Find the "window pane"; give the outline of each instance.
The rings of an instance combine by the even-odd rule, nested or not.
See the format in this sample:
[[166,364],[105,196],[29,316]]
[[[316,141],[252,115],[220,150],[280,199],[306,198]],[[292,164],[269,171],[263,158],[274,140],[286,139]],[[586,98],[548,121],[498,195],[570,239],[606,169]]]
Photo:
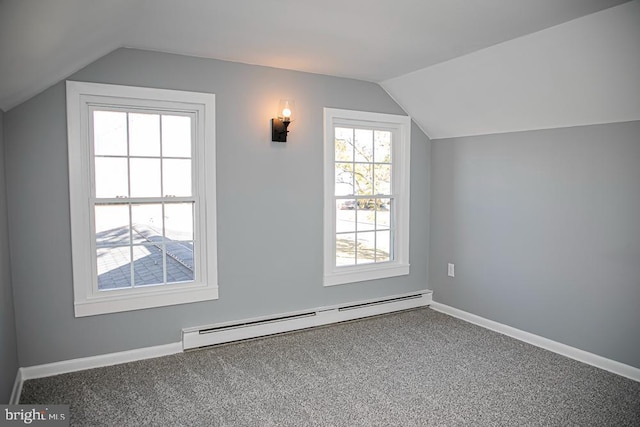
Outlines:
[[377,234],[376,241],[377,248],[376,255],[376,262],[385,262],[391,260],[391,231],[379,231],[375,233]]
[[102,290],[131,287],[131,267],[130,246],[120,247],[97,248],[97,268],[98,290]]
[[356,164],[354,173],[355,177],[355,195],[373,195],[373,169],[371,164]]
[[129,113],[129,148],[131,156],[151,156],[156,157],[160,156],[160,122],[158,114]]
[[107,245],[124,244],[129,244],[130,240],[129,215],[129,205],[95,205],[95,211],[96,245],[98,247]]
[[355,254],[356,250],[355,241],[355,233],[349,233],[347,234],[338,234],[336,237],[336,266],[355,265]]
[[128,197],[128,183],[127,158],[115,158],[95,157],[95,189],[97,198],[103,198]]
[[365,129],[355,129],[355,161],[364,162],[373,162],[373,131]]
[[193,247],[193,242],[168,242],[166,247],[167,283],[194,281]]
[[191,165],[192,163],[190,159],[181,160],[179,159],[163,159],[163,191],[165,196],[192,196]]
[[371,263],[375,262],[375,232],[364,232],[362,233],[357,233],[357,264],[364,264]]
[[160,159],[130,159],[131,181],[131,197],[157,197],[161,196],[160,172]]
[[183,157],[187,158],[191,157],[191,118],[187,116],[180,116],[162,115],[162,153],[164,157]]
[[132,223],[133,239],[134,243],[150,243],[152,242],[160,244],[163,240],[163,231],[162,208],[162,204],[141,204],[137,205],[132,205]]
[[376,213],[374,209],[373,202],[370,207],[369,203],[365,205],[364,209],[358,209],[357,214],[357,231],[371,231],[375,230],[375,215]]
[[93,116],[94,146],[94,155],[112,155],[127,156],[127,129],[126,112],[94,111]]
[[391,132],[387,131],[382,131],[376,130],[374,133],[375,148],[374,155],[375,162],[382,163],[391,163]]
[[356,206],[356,202],[355,199],[347,199],[345,200],[340,200],[336,201],[336,232],[354,232],[356,229],[356,214],[355,210]]
[[335,161],[353,161],[353,129],[349,128],[335,128]]
[[161,245],[142,245],[140,246],[133,246],[133,252],[134,286],[141,286],[159,284],[164,283],[163,254]]
[[383,165],[375,164],[374,167],[375,177],[374,182],[375,186],[374,191],[375,194],[386,195],[391,195],[391,165]]
[[383,229],[389,229],[391,226],[391,199],[377,199],[376,204],[377,202],[376,225],[376,229],[380,230]]
[[335,195],[339,196],[346,195],[350,195],[354,194],[353,189],[353,163],[336,163],[335,168]]
[[193,208],[193,203],[171,203],[169,204],[165,204],[165,238],[172,240],[193,240],[193,225],[194,221]]

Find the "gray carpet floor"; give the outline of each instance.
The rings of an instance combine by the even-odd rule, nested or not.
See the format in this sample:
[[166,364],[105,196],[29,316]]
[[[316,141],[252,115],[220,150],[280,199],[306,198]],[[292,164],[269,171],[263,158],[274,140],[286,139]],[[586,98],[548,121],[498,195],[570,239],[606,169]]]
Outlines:
[[640,426],[640,383],[581,363],[428,309],[422,308],[314,329],[226,345],[149,360],[26,381],[22,390],[21,403],[70,404],[72,425],[89,426],[446,426]]

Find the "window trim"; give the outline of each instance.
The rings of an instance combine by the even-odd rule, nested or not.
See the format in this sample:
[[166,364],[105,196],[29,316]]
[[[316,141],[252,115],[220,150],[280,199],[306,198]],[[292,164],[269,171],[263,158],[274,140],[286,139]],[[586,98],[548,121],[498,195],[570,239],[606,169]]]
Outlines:
[[[79,317],[218,299],[217,264],[215,146],[215,94],[128,86],[67,81],[67,117],[72,261],[75,317]],[[96,104],[113,105],[131,108],[147,108],[158,110],[193,112],[197,118],[194,172],[200,205],[198,209],[200,220],[196,222],[197,235],[193,237],[200,240],[201,255],[195,254],[200,260],[200,279],[189,283],[179,283],[120,290],[98,291],[93,277],[95,272],[95,251],[92,252],[94,233],[91,195],[93,183],[90,164],[92,160],[89,130],[89,109]]]
[[[410,164],[411,118],[407,116],[331,108],[324,108],[324,217],[323,282],[324,286],[330,286],[405,275],[410,273],[409,254]],[[334,128],[338,125],[352,127],[363,126],[377,128],[393,129],[397,139],[392,142],[392,188],[395,229],[393,245],[394,260],[386,262],[348,266],[336,266],[335,238],[336,234],[335,193],[335,143]]]

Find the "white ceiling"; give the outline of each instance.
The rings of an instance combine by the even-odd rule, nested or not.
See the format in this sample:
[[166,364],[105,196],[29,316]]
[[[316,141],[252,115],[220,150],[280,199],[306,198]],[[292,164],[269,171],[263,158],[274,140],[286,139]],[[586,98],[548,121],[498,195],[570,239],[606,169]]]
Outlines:
[[[398,100],[391,83],[392,79],[495,45],[621,4],[624,0],[392,0],[374,2],[370,0],[234,0],[0,0],[0,108],[6,111],[118,47],[132,47],[228,60],[366,80],[381,83]],[[430,125],[419,117],[424,109],[415,109],[409,100],[405,106],[429,134]],[[414,87],[428,86],[429,82],[419,79]]]
[[432,139],[463,136],[640,120],[640,1],[634,1],[587,16],[398,77],[380,83]]

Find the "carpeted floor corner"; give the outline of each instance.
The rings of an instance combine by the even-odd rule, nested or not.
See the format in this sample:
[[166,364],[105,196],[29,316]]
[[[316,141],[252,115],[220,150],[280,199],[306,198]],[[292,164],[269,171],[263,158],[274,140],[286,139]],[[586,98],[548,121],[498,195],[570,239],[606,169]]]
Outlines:
[[20,403],[71,404],[71,425],[78,426],[460,426],[640,426],[640,383],[581,363],[428,309],[422,308],[314,329],[226,345],[149,360],[26,381],[23,388]]

